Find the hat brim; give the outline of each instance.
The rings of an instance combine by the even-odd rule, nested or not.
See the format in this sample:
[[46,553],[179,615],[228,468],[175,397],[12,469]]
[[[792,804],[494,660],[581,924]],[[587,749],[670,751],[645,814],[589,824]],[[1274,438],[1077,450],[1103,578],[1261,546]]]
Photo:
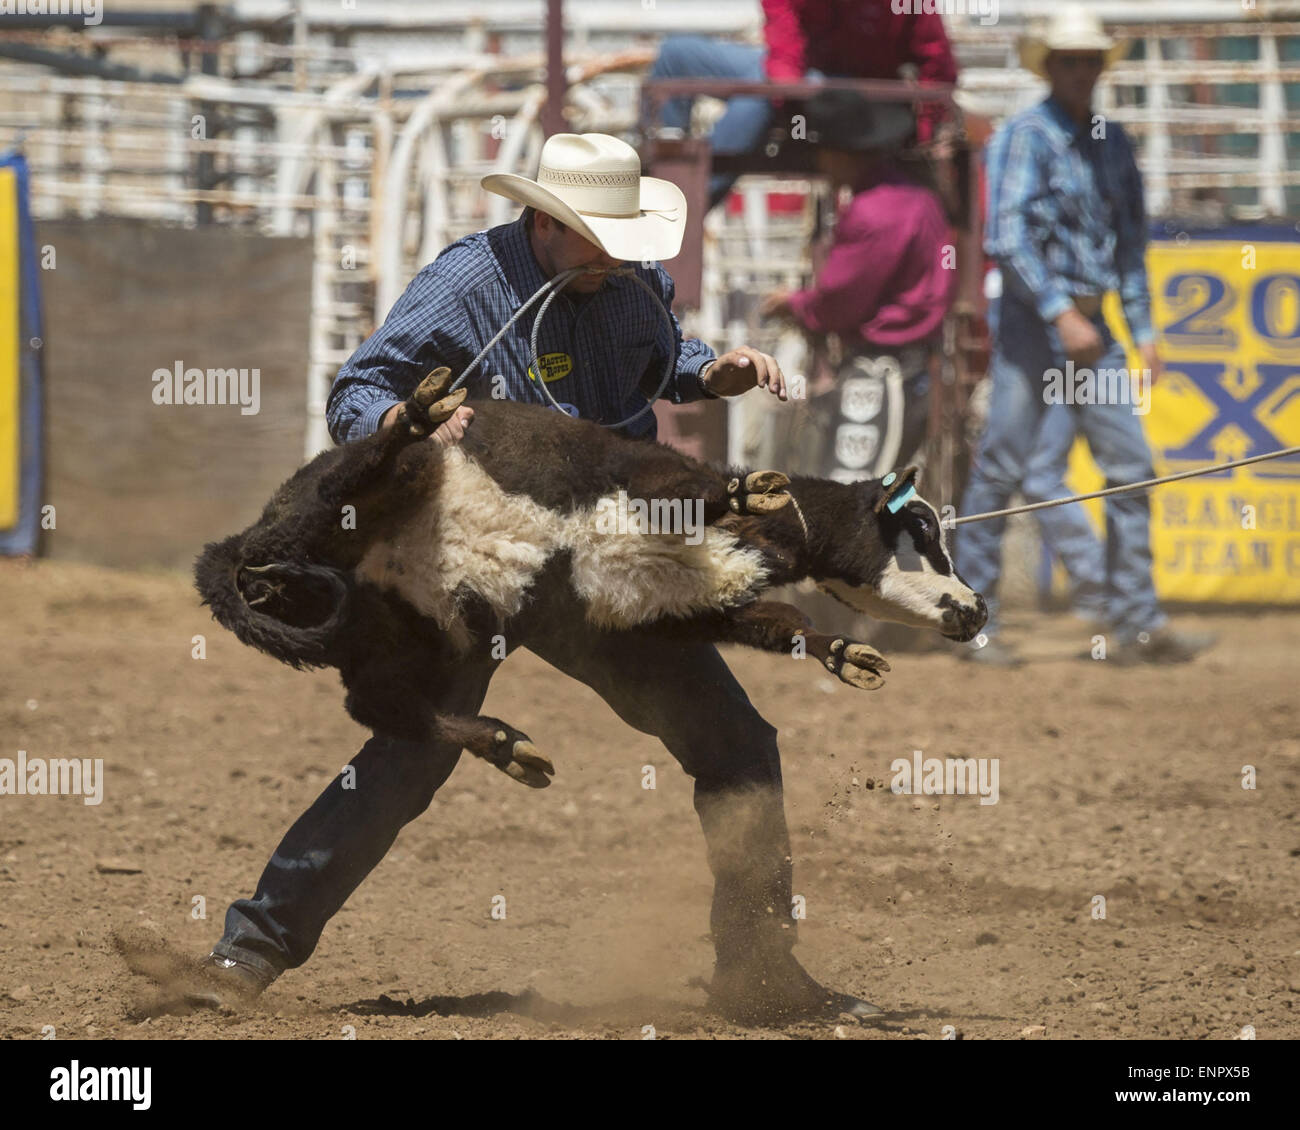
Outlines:
[[619,261],[665,261],[679,254],[684,236],[687,208],[685,196],[677,185],[662,179],[644,176],[640,178],[640,215],[625,217],[598,216],[578,211],[535,181],[513,174],[489,174],[479,181],[482,188],[543,212],[557,219]]
[[1086,41],[1082,39],[1069,43],[1050,44],[1039,36],[1028,36],[1019,44],[1019,56],[1023,67],[1043,78],[1048,78],[1046,67],[1047,56],[1053,51],[1070,51],[1074,52],[1095,51],[1103,54],[1103,70],[1108,69],[1127,56],[1131,42],[1126,39],[1115,40],[1108,36]]

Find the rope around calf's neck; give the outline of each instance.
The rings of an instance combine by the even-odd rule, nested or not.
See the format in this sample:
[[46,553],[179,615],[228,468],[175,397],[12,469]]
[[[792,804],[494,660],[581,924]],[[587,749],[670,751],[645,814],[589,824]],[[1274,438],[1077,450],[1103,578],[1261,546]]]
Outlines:
[[1133,492],[1175,481],[1200,476],[1251,464],[1300,454],[1300,445],[1225,463],[1191,470],[1083,494],[952,519],[949,525],[953,526],[1035,511],[1103,497]]

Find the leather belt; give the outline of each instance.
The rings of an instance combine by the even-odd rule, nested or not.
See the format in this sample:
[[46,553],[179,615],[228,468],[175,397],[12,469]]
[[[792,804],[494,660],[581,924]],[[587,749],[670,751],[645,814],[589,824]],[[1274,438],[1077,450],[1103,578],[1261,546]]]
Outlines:
[[1102,295],[1072,295],[1072,300],[1077,310],[1086,317],[1095,317],[1100,313],[1102,305]]

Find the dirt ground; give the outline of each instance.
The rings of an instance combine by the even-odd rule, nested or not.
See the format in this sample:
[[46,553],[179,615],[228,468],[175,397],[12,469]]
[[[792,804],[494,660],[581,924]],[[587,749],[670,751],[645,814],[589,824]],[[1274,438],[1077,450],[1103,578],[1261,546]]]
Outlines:
[[[747,1030],[709,1016],[693,979],[709,975],[709,878],[687,778],[656,742],[627,729],[594,694],[524,653],[507,660],[484,707],[525,729],[558,765],[554,787],[534,793],[469,757],[329,927],[312,961],[285,975],[250,1013],[149,1015],[147,985],[129,974],[108,942],[114,930],[141,926],[198,955],[216,941],[227,902],[249,893],[277,840],[361,744],[364,732],[345,716],[334,673],[299,674],[245,648],[208,618],[184,577],[42,562],[0,565],[0,756],[104,758],[105,799],[0,796],[0,1038],[37,1039],[47,1025],[61,1038],[313,1038],[499,1038],[670,1038],[836,1038],[834,1023]],[[1017,673],[975,669],[941,653],[897,655],[885,689],[866,694],[832,680],[811,663],[735,650],[728,655],[758,708],[780,729],[799,896],[807,902],[798,954],[818,979],[881,1004],[888,1016],[875,1027],[840,1027],[839,1038],[942,1038],[949,1024],[968,1039],[1234,1038],[1250,1025],[1260,1039],[1300,1037],[1300,613],[1179,618],[1221,633],[1215,650],[1189,667],[1133,670],[1075,657],[1091,634],[1070,618],[1023,617],[1012,633],[1038,661]],[[891,794],[891,761],[924,756],[999,758],[1000,801]],[[642,789],[642,766],[656,766],[657,789]],[[506,919],[491,918],[492,896],[506,896]],[[206,659],[191,658],[194,635],[207,636]],[[1257,789],[1241,788],[1244,765],[1257,768]]]

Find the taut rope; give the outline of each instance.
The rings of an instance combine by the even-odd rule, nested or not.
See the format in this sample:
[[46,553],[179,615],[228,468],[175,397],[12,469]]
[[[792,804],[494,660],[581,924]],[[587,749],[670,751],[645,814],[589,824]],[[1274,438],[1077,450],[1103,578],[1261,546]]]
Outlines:
[[1300,445],[1234,461],[1177,473],[1130,484],[1107,488],[1102,490],[1055,500],[1044,501],[996,511],[960,517],[952,520],[949,524],[954,526],[1040,510],[1108,496],[1138,491],[1171,482],[1217,472],[1264,461],[1296,455],[1300,455]]

